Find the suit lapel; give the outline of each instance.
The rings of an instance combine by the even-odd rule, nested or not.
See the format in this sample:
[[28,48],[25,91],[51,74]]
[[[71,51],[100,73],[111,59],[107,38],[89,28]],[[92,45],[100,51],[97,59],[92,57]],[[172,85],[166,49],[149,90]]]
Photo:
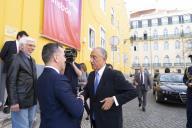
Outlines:
[[99,82],[99,84],[96,91],[96,96],[98,94],[101,89],[102,91],[102,88],[105,84],[106,77],[107,75],[106,76],[107,72],[107,70],[106,67]]
[[21,57],[21,61],[22,59],[27,68],[25,69],[28,71],[30,72],[28,73],[32,73],[32,69],[29,62],[27,58],[24,54],[25,53],[21,52],[19,53]]

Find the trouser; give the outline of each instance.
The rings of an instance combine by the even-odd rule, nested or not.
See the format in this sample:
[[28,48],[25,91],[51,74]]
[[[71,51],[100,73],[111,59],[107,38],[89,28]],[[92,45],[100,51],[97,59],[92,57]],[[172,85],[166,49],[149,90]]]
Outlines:
[[0,102],[3,106],[5,98],[6,84],[6,73],[2,73],[1,76],[0,89]]
[[87,113],[87,115],[90,115],[90,110],[88,105],[86,101],[85,100],[84,107]]
[[20,109],[20,111],[16,112],[11,112],[12,126],[12,128],[31,128],[33,127],[33,123],[36,115],[36,105],[33,106],[29,108],[24,109]]
[[192,128],[192,89],[188,89],[187,92],[187,104],[186,108],[187,112],[187,121],[186,128]]
[[96,125],[95,120],[91,119],[91,128],[96,128]]
[[141,104],[143,108],[145,108],[147,103],[147,91],[142,89],[138,89],[138,96],[139,104]]

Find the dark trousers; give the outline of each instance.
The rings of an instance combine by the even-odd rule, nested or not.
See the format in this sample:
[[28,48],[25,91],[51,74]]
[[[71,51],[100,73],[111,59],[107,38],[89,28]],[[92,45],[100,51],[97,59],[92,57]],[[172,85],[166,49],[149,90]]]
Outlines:
[[86,101],[84,104],[84,107],[86,111],[88,116],[90,115],[90,110],[88,105]]
[[192,128],[192,89],[188,89],[187,92],[187,99],[188,97],[187,102],[187,109],[186,107],[187,113],[187,121],[186,128]]
[[95,120],[91,119],[91,128],[96,128],[96,125]]
[[140,86],[137,91],[138,91],[138,96],[139,104],[141,104],[143,108],[145,108],[147,103],[147,91],[144,89],[144,85],[140,85]]

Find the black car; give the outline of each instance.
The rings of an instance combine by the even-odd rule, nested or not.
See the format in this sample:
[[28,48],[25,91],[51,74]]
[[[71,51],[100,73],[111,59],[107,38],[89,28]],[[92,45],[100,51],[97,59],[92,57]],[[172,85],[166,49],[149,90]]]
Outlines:
[[155,78],[154,79],[153,93],[155,96],[156,103],[157,102],[163,102],[178,103],[185,104],[187,99],[186,95],[187,87],[183,82],[183,74],[175,73],[163,73],[165,74],[160,74]]

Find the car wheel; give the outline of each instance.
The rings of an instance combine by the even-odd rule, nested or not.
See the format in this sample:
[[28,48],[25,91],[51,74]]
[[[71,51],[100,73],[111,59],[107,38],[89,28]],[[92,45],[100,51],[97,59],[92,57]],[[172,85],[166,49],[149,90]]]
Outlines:
[[158,97],[158,93],[159,92],[155,91],[155,98],[156,102],[160,102],[159,95]]

